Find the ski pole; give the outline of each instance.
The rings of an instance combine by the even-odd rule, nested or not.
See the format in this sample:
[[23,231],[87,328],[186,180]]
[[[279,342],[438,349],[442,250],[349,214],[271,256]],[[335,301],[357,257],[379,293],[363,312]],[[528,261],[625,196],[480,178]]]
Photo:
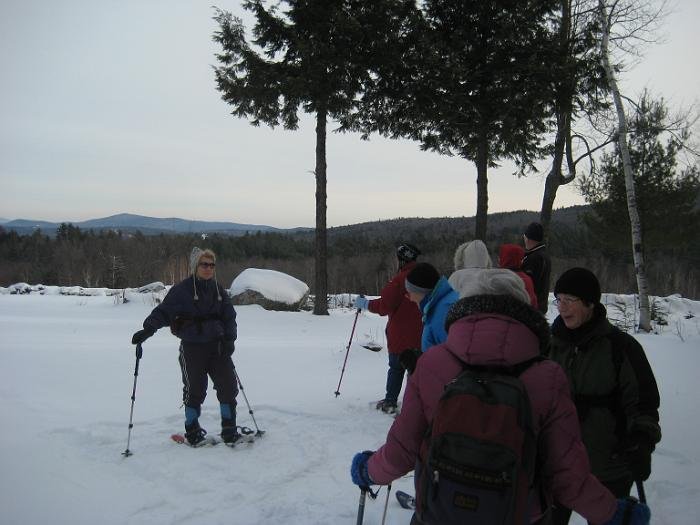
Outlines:
[[387,491],[386,496],[381,525],[385,525],[386,518],[388,505],[391,489],[391,485],[390,483],[387,487]]
[[355,525],[363,525],[363,520],[365,505],[367,490],[366,488],[361,488],[361,493],[359,503],[357,520]]
[[232,365],[233,367],[234,374],[240,390],[243,395],[245,401],[248,408],[248,413],[250,414],[256,429],[256,436],[262,436],[265,432],[264,430],[260,430],[255,419],[253,411],[245,393],[239,374],[237,372],[235,365]]
[[142,356],[142,348],[141,343],[136,345],[136,358],[134,374],[134,380],[132,393],[131,398],[131,405],[128,432],[127,445],[125,451],[121,454],[125,457],[129,457],[132,453],[129,448],[130,442],[131,431],[133,427],[133,414],[134,408],[136,387],[138,374],[139,364],[140,359]]
[[362,309],[358,308],[355,315],[352,329],[349,341],[346,349],[346,353],[343,364],[339,381],[337,388],[335,392],[335,396],[338,397],[340,394],[340,387],[344,373],[349,353],[356,326],[357,320]]
[[646,497],[642,479],[638,479],[640,480],[635,480],[635,482],[640,502],[646,504]]

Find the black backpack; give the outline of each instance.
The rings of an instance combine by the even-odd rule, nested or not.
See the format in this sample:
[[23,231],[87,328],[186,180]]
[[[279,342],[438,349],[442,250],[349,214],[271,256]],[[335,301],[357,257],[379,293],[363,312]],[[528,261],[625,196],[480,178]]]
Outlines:
[[529,499],[535,480],[537,442],[533,428],[531,407],[527,391],[518,377],[534,363],[545,359],[539,356],[512,367],[487,367],[467,366],[464,371],[446,386],[421,449],[416,474],[418,479],[417,510],[419,518],[426,524],[454,525],[527,524],[529,519]]

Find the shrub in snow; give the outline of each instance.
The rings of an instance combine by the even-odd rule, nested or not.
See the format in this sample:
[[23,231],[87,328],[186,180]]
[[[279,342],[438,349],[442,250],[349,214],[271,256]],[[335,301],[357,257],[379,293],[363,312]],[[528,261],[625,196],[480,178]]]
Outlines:
[[291,276],[281,272],[271,270],[248,268],[242,272],[234,279],[228,292],[234,305],[240,305],[257,304],[268,310],[289,311],[298,311],[306,303],[309,293],[309,288],[307,284]]

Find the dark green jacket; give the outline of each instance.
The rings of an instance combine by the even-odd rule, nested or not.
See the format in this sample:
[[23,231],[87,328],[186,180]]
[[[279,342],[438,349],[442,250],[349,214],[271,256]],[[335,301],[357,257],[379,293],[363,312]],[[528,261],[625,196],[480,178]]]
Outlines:
[[660,401],[657,385],[653,373],[640,344],[631,336],[613,327],[607,319],[604,306],[597,304],[591,321],[574,330],[568,330],[559,316],[553,322],[549,356],[563,367],[567,375],[579,416],[583,441],[587,449],[593,473],[603,482],[631,477],[624,451],[630,446],[632,440],[641,437],[649,443],[649,455],[661,438],[658,412]]

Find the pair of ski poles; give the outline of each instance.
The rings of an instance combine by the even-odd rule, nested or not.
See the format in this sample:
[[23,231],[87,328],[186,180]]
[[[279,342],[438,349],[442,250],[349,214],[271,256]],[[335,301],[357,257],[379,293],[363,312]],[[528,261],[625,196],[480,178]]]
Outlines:
[[[355,525],[363,525],[364,513],[367,493],[369,492],[370,495],[373,499],[377,497],[377,493],[371,491],[370,487],[361,487],[361,493],[359,503],[357,520]],[[382,518],[381,525],[385,525],[386,518],[388,506],[389,498],[391,490],[391,484],[387,485],[387,490],[386,497],[383,512]]]
[[[143,354],[142,346],[139,342],[136,346],[136,359],[134,373],[134,379],[131,400],[131,405],[128,429],[128,435],[126,449],[122,454],[125,458],[134,454],[129,449],[130,443],[131,431],[133,427],[133,417],[137,380],[140,360]],[[247,397],[239,375],[234,364],[233,369],[236,380],[248,408],[248,412],[252,418],[256,431],[255,436],[262,436],[265,432],[264,430],[260,430],[255,419],[253,411]]]

